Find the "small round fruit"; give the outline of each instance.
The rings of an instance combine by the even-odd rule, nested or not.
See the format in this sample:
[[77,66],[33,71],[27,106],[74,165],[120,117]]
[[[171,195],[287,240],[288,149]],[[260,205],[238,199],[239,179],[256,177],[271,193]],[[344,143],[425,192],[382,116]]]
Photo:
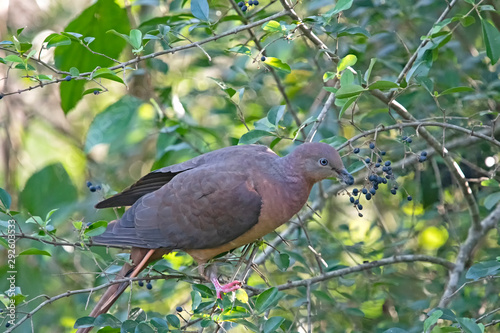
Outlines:
[[245,5],[241,7],[241,9],[243,12],[247,11],[248,7]]
[[184,309],[180,306],[177,306],[176,309],[177,312],[182,312],[183,310]]
[[151,290],[153,287],[151,283],[152,282],[148,282],[146,286],[148,290]]
[[90,186],[89,189],[91,192],[96,192],[97,190],[98,189],[94,186]]
[[356,154],[358,154],[360,152],[360,148],[354,148],[353,152]]
[[261,59],[261,61],[266,61],[266,57],[264,56],[262,56]]
[[138,283],[139,287],[143,287],[144,286],[144,282],[142,280],[138,281]]
[[412,196],[410,195],[408,195],[407,198],[408,201],[412,201]]
[[66,81],[71,81],[72,78],[71,75],[67,75],[64,79]]
[[370,149],[374,149],[375,148],[375,144],[374,143],[370,143],[369,146]]
[[245,2],[244,1],[240,1],[238,4],[239,7],[243,7],[245,4]]

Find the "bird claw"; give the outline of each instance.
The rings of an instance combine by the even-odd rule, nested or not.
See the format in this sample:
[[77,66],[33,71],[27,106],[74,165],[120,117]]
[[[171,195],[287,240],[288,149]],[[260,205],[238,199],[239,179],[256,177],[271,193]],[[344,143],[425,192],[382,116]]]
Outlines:
[[222,293],[226,293],[238,290],[242,287],[242,282],[236,280],[224,285],[221,285],[218,280],[218,279],[214,277],[215,278],[211,278],[211,282],[212,282],[216,290],[216,295],[218,299],[222,299]]

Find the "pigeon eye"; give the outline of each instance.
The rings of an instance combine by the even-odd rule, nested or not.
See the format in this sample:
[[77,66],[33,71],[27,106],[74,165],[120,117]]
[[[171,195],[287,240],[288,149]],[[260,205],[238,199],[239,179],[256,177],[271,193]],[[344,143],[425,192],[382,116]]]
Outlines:
[[319,164],[323,166],[327,166],[328,164],[328,160],[324,158],[320,158],[322,159],[319,159]]

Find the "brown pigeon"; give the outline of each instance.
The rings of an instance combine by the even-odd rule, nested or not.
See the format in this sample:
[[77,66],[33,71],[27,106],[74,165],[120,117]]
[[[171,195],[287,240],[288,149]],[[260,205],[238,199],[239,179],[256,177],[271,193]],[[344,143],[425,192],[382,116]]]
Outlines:
[[[132,265],[126,263],[116,278],[135,277],[152,261],[173,250],[183,250],[195,259],[201,267],[216,255],[252,242],[271,232],[287,221],[304,206],[314,183],[330,177],[338,177],[343,183],[352,184],[354,179],[346,170],[336,149],[324,143],[303,143],[287,156],[280,157],[267,147],[259,145],[232,146],[201,155],[188,161],[151,172],[127,189],[97,204],[96,208],[131,206],[120,219],[110,222],[105,232],[93,238],[93,244],[114,245],[132,247],[131,255]],[[107,290],[89,316],[95,317],[107,311],[129,284],[114,284]],[[218,298],[225,292],[233,291],[241,287],[239,280],[221,286],[213,269],[207,276],[214,284]],[[77,331],[88,332],[91,328]]]

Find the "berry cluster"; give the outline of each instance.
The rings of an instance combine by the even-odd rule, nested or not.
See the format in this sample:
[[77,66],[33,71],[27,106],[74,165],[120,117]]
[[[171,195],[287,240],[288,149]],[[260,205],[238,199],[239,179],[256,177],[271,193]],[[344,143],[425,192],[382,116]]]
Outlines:
[[93,192],[100,191],[102,189],[100,185],[93,186],[93,185],[89,180],[88,182],[87,180],[86,185],[92,193]]
[[[365,163],[366,167],[370,170],[370,174],[368,177],[368,183],[364,185],[362,189],[354,188],[350,197],[350,201],[358,211],[358,214],[361,218],[363,215],[360,211],[364,208],[360,203],[360,199],[364,196],[365,200],[369,201],[377,192],[380,184],[387,185],[390,181],[391,185],[391,194],[396,195],[398,190],[398,186],[395,180],[392,167],[392,162],[389,160],[384,161],[382,157],[386,155],[386,152],[376,150],[375,143],[371,142],[369,145],[373,159],[369,157],[361,158]],[[403,141],[410,144],[412,142],[411,138],[404,136]],[[353,154],[360,154],[361,149],[357,147],[353,149]],[[422,151],[421,158],[425,161],[427,153]],[[408,195],[406,200],[411,201],[412,197]]]
[[403,136],[402,139],[402,141],[407,143],[410,144],[412,143],[412,141],[411,137],[405,136]]
[[427,159],[427,153],[426,151],[422,151],[420,154],[418,161],[418,162],[422,163],[426,161]]
[[255,6],[259,5],[259,1],[255,0],[251,0],[247,2],[244,1],[240,1],[238,4],[238,5],[241,9],[245,13],[250,6]]
[[[151,282],[149,281],[145,281],[147,282],[146,286],[148,290],[151,290],[153,288]],[[139,287],[143,287],[144,286],[144,282],[141,280],[139,280],[138,283]]]

